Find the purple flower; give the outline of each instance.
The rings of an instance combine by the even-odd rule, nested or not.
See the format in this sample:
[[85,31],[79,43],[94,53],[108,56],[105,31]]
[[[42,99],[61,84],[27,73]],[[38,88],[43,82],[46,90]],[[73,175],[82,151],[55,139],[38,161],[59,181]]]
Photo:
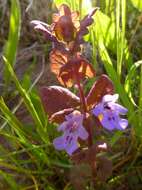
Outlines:
[[127,111],[128,110],[124,107],[116,103],[115,103],[118,99],[118,94],[113,94],[115,95],[107,95],[103,96],[101,103],[97,104],[93,110],[93,114],[96,116],[97,116],[103,127],[111,131],[112,130],[116,129],[120,130],[124,130],[127,126],[128,125],[128,121],[125,119],[120,118],[120,115],[125,115]]
[[66,120],[58,127],[58,131],[62,131],[64,132],[63,135],[55,139],[54,139],[53,143],[55,148],[58,150],[64,150],[70,155],[79,147],[78,138],[82,138],[80,139],[85,140],[88,138],[88,133],[85,128],[84,128],[82,124],[83,122],[83,116],[79,111],[75,111],[70,114],[65,116]]

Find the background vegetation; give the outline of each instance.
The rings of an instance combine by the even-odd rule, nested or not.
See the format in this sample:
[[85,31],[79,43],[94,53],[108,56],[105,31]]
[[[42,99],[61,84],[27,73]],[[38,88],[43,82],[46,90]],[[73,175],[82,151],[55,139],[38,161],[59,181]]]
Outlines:
[[[90,33],[85,37],[87,42],[84,46],[83,52],[98,71],[97,76],[103,72],[107,73],[114,83],[116,92],[120,95],[121,102],[128,110],[129,128],[124,132],[118,132],[110,133],[104,132],[104,136],[112,148],[108,155],[109,159],[113,161],[113,172],[105,184],[101,183],[97,189],[106,190],[125,190],[142,189],[142,105],[142,7],[142,0],[77,0],[57,0],[53,1],[49,0],[43,0],[39,1],[33,0],[0,0],[0,7],[0,96],[1,94],[0,103],[0,189],[4,188],[7,190],[47,190],[72,190],[76,182],[77,174],[70,161],[65,153],[54,150],[52,143],[53,139],[57,136],[56,131],[56,127],[50,124],[41,104],[38,92],[39,86],[44,85],[56,84],[58,83],[50,71],[48,58],[51,46],[43,37],[35,32],[30,24],[31,20],[36,19],[51,23],[51,14],[56,11],[56,5],[63,3],[67,3],[73,10],[80,10],[82,18],[93,6],[101,7],[94,17],[95,22],[90,29]],[[89,89],[93,80],[88,83],[86,91]],[[91,189],[91,187],[86,187],[86,189]]]

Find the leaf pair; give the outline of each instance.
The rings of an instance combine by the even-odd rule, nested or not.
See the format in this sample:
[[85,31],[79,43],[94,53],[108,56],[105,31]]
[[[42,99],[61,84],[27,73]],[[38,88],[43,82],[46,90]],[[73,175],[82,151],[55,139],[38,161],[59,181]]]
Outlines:
[[103,156],[98,156],[97,157],[98,153],[106,152],[108,149],[106,143],[102,142],[98,142],[94,145],[93,145],[87,149],[86,150],[82,150],[79,152],[73,155],[71,158],[77,165],[78,167],[82,165],[83,164],[88,164],[90,167],[92,171],[93,178],[98,179],[102,181],[106,181],[107,178],[111,175],[112,171],[112,162],[105,157]]
[[74,83],[77,83],[77,81],[80,81],[87,77],[90,78],[94,77],[95,76],[95,72],[92,65],[83,57],[79,54],[74,55],[76,56],[71,56],[65,51],[61,51],[54,49],[50,54],[51,71],[57,75],[57,77],[61,84],[67,87],[71,87]]
[[[81,105],[80,104],[80,98],[73,93],[67,89],[59,86],[51,86],[49,87],[42,87],[40,90],[41,99],[44,106],[45,110],[49,116],[49,118],[52,122],[61,123],[64,121],[65,114],[66,115],[70,113],[75,109],[80,109]],[[114,89],[111,81],[106,75],[102,75],[94,84],[91,89],[86,98],[87,108],[88,106],[88,111],[92,109],[95,105],[99,103],[104,95],[107,94],[112,94]]]

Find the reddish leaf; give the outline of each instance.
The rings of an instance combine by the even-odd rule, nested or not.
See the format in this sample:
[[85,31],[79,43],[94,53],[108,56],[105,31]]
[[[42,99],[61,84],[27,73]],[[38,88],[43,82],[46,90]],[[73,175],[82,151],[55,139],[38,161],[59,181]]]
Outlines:
[[58,43],[58,45],[61,45],[60,42],[59,43],[56,37],[52,32],[50,25],[47,24],[41,21],[37,20],[33,20],[32,22],[31,20],[31,23],[34,27],[34,29],[44,34],[46,39],[51,41],[52,42]]
[[75,11],[71,13],[72,21],[76,29],[78,30],[80,26],[80,23],[78,17],[79,19],[79,11]]
[[80,99],[74,94],[67,89],[59,86],[51,86],[47,87],[42,87],[40,90],[41,99],[46,112],[47,112],[49,116],[50,116],[55,113],[64,109],[71,108],[78,106],[79,106],[80,102]]
[[86,28],[87,27],[93,23],[93,18],[92,17],[96,12],[96,11],[100,8],[96,7],[90,11],[89,14],[86,15],[81,21],[81,26],[82,28]]
[[71,113],[71,111],[72,113],[74,109],[72,108],[67,108],[69,109],[65,109],[55,113],[51,116],[50,121],[53,122],[60,124],[61,123],[65,121],[65,116]]
[[97,158],[97,178],[99,181],[103,181],[103,182],[107,180],[107,179],[112,173],[112,162],[103,156],[101,156]]
[[71,156],[71,160],[76,164],[89,163],[90,158],[89,160],[87,160],[88,158],[88,149],[86,150],[82,150],[79,152],[75,153]]
[[67,87],[71,87],[77,80],[82,80],[86,77],[91,78],[95,76],[95,72],[91,64],[85,59],[79,55],[78,55],[74,57],[70,60],[64,65],[61,67],[60,71],[59,76],[63,82]]
[[102,97],[106,94],[113,94],[114,90],[114,87],[112,81],[108,78],[109,77],[105,75],[101,75],[101,77],[96,81],[95,82],[90,91],[86,99],[87,105],[89,108],[90,109],[92,108],[101,101]]
[[[58,40],[66,42],[70,42],[74,40],[76,36],[77,29],[74,24],[75,20],[76,17],[72,17],[75,15],[71,13],[70,9],[67,5],[63,4],[59,7],[59,13],[57,14],[53,14],[53,28],[52,28],[55,34],[58,39]],[[77,14],[76,15],[77,17]]]
[[107,150],[107,146],[105,142],[97,142],[97,143],[93,145],[87,149],[86,150],[82,150],[79,152],[72,155],[71,159],[77,164],[84,163],[88,163],[89,165],[89,162],[91,166],[92,164],[92,163],[96,162],[96,157],[97,153],[99,153]]
[[91,168],[88,164],[82,164],[80,165],[76,165],[71,168],[70,173],[70,180],[72,184],[76,190],[85,190],[86,184],[89,178],[90,180],[92,175]]
[[83,40],[84,35],[88,34],[89,33],[88,26],[92,24],[93,22],[93,18],[91,17],[95,14],[98,9],[97,7],[95,8],[81,20],[79,24],[78,24],[77,20],[75,24],[74,22],[74,25],[77,26],[77,30],[76,37],[73,42],[74,43],[70,43],[69,45],[69,48],[72,53],[74,53],[78,51],[80,51],[80,46],[83,42],[84,44],[84,38]]
[[85,35],[89,32],[87,28],[87,27],[93,23],[93,18],[92,17],[96,12],[98,9],[97,7],[95,8],[88,14],[80,21],[80,27],[78,32],[77,33],[76,42],[80,44],[84,42],[83,37]]
[[62,41],[68,42],[73,41],[76,35],[76,28],[75,28],[71,19],[69,16],[64,16],[60,17],[58,21],[55,25],[53,30],[54,30],[55,33],[57,38]]
[[[37,20],[34,20],[30,23],[35,26],[33,27],[37,30],[43,33],[47,39],[55,43],[54,44],[54,45],[58,44],[58,46],[60,46],[64,47],[64,42],[69,42],[74,40],[76,36],[77,28],[76,29],[77,16],[78,16],[77,12],[75,12],[71,13],[70,9],[67,5],[63,4],[59,7],[58,13],[54,14],[53,15],[53,23],[50,25],[47,24],[41,21]],[[64,41],[62,44],[61,41]]]
[[82,57],[78,54],[76,56],[72,57],[70,57],[69,53],[66,51],[54,49],[50,54],[51,69],[53,73],[55,73],[60,83],[65,86],[70,87],[75,83],[76,79],[81,80],[85,78],[86,77],[90,78],[95,76],[95,72],[92,65],[84,58]]
[[50,66],[51,70],[57,77],[61,84],[63,84],[63,82],[59,76],[60,70],[63,65],[67,63],[68,55],[69,54],[65,51],[61,50],[53,49],[50,54]]
[[60,4],[59,11],[59,15],[61,16],[65,15],[66,16],[70,16],[71,14],[70,8],[67,6],[69,5],[63,4],[61,6]]

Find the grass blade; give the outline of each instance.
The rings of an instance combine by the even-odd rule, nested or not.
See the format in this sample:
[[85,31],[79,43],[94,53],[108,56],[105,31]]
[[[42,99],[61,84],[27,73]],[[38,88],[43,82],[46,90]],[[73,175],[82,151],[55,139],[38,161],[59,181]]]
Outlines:
[[[142,61],[137,61],[139,62],[134,63],[130,69],[128,75],[126,77],[124,86],[125,90],[127,93],[132,103],[136,106],[136,104],[132,96],[131,86],[131,82],[135,76],[135,73],[138,68],[142,65]],[[141,82],[140,83],[141,85]]]
[[5,64],[11,76],[11,78],[14,82],[17,88],[23,99],[25,104],[33,119],[36,125],[36,128],[41,137],[47,144],[48,141],[48,137],[46,132],[45,134],[44,127],[40,119],[32,102],[29,95],[26,93],[25,89],[23,89],[15,74],[13,69],[11,65],[5,57],[3,57],[4,61]]
[[[120,77],[121,77],[122,67],[124,53],[125,43],[125,33],[126,17],[126,0],[121,0],[116,1],[116,32],[117,48],[117,72],[119,76]],[[122,26],[122,27],[120,26],[121,24]]]
[[[15,64],[17,49],[19,39],[21,23],[21,22],[20,5],[18,0],[11,0],[11,11],[10,20],[9,31],[8,40],[5,47],[4,51],[4,55],[7,60],[8,60],[12,67]],[[7,87],[11,78],[8,76],[10,76],[10,72],[9,74],[8,70],[7,66],[5,66],[4,77],[6,84]]]

